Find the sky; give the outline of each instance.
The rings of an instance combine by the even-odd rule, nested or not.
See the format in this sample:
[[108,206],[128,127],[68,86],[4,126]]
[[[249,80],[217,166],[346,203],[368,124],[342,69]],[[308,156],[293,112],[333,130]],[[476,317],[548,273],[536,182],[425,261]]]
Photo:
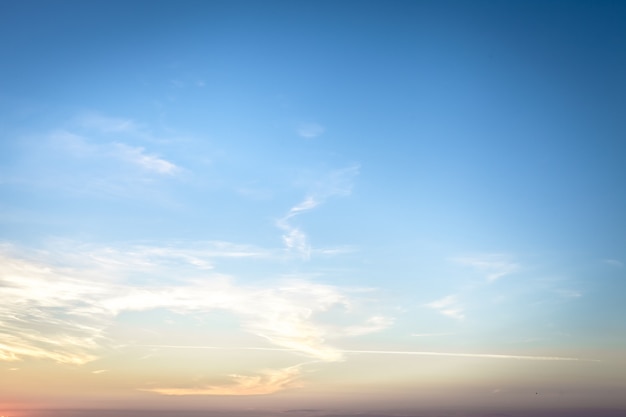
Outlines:
[[299,417],[380,416],[618,416],[626,410],[626,186],[626,3],[615,1],[59,1],[7,0],[0,3],[0,410],[2,417],[275,416]]

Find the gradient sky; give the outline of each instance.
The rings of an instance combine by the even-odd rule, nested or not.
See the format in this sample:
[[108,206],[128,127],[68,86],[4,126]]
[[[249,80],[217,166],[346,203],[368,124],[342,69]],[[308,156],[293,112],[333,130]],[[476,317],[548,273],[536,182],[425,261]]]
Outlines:
[[[375,411],[388,415],[429,415],[426,411],[486,413],[490,410],[524,411],[596,409],[626,410],[626,15],[626,2],[612,1],[2,1],[0,9],[0,414],[7,416],[88,416],[88,410],[194,410],[267,416],[292,410],[287,416],[303,417]],[[80,408],[80,413],[41,411]]]

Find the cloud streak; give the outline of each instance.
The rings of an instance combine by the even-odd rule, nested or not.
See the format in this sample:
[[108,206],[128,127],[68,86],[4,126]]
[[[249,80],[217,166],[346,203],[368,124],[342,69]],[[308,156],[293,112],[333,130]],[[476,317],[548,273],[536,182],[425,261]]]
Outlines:
[[96,113],[87,113],[76,118],[70,130],[59,130],[50,135],[52,140],[66,149],[75,157],[82,158],[98,159],[109,158],[125,162],[140,169],[145,172],[163,175],[173,175],[181,171],[180,167],[168,160],[153,153],[148,152],[144,147],[132,145],[129,141],[155,142],[151,134],[134,121],[130,119],[114,118]]
[[162,158],[154,154],[150,154],[146,153],[145,149],[141,147],[135,147],[121,143],[115,143],[111,145],[113,150],[112,155],[116,158],[127,162],[138,167],[143,171],[166,175],[174,175],[180,171],[179,167],[173,163]]
[[283,231],[282,239],[287,250],[298,253],[303,259],[309,259],[312,253],[312,249],[305,232],[298,226],[293,223],[295,217],[312,210],[322,204],[328,199],[335,196],[345,196],[351,193],[354,178],[358,175],[359,169],[359,165],[352,165],[346,168],[333,171],[323,180],[316,184],[312,191],[300,202],[294,206],[282,217],[276,221],[276,226]]
[[538,356],[516,355],[499,354],[467,353],[442,352],[428,351],[387,351],[365,350],[342,350],[343,353],[368,354],[379,354],[402,355],[433,356],[461,357],[470,358],[503,359],[525,360],[544,361],[584,361],[599,362],[599,360],[593,359],[585,359],[570,357],[548,356]]
[[232,383],[225,385],[203,385],[185,388],[166,388],[165,387],[140,389],[144,391],[154,392],[162,395],[173,396],[205,395],[234,396],[267,395],[290,388],[298,387],[301,385],[298,380],[301,374],[301,365],[298,365],[285,368],[261,370],[257,375],[245,375],[235,374],[229,375]]
[[[355,307],[350,290],[300,279],[277,280],[270,288],[239,284],[231,277],[207,269],[211,264],[210,260],[199,258],[195,251],[182,248],[142,247],[117,252],[109,248],[91,249],[76,247],[72,251],[65,247],[62,253],[41,251],[24,256],[16,256],[15,248],[5,245],[0,253],[0,285],[2,301],[0,308],[0,359],[8,361],[20,360],[29,357],[50,359],[62,363],[82,364],[95,359],[113,343],[106,330],[120,313],[130,311],[147,311],[160,308],[184,315],[202,315],[215,310],[225,311],[236,317],[244,331],[266,340],[271,344],[314,359],[328,362],[342,360],[342,353],[327,343],[325,339],[335,332],[333,325],[318,316],[338,306],[348,317],[346,335],[380,330],[390,323],[382,317],[347,313]],[[187,276],[174,281],[167,280],[168,284],[135,283],[130,279],[138,272],[152,276]],[[237,250],[230,253],[218,252],[222,256],[249,256]],[[63,252],[73,254],[64,259]]]
[[[576,361],[601,362],[596,359],[591,359],[571,357],[553,356],[517,355],[504,354],[476,353],[443,352],[431,351],[399,351],[377,350],[351,350],[339,349],[339,352],[346,354],[402,355],[427,356],[437,356],[456,357],[475,358],[498,359],[526,360],[537,361]],[[290,351],[292,349],[284,349],[253,347],[228,347],[206,346],[165,345],[145,345],[146,347],[184,349],[211,349],[245,350]]]
[[[268,342],[268,347],[251,347],[247,350],[268,350],[306,357],[318,362],[335,362],[344,360],[344,353],[329,343],[327,339],[355,336],[379,331],[391,325],[392,319],[359,309],[360,302],[354,295],[364,289],[347,289],[296,278],[274,280],[270,285],[257,286],[238,283],[235,278],[215,272],[215,263],[221,259],[271,259],[277,255],[266,250],[223,242],[161,246],[139,245],[114,248],[81,245],[66,241],[54,242],[54,250],[22,250],[9,244],[0,245],[0,361],[14,362],[29,359],[51,360],[63,364],[80,365],[96,360],[112,350],[137,343],[113,338],[109,330],[122,313],[162,309],[187,317],[202,317],[217,310],[227,313],[238,321],[240,330]],[[303,364],[286,368],[262,370],[252,375],[230,375],[230,384],[206,384],[183,387],[152,387],[144,390],[168,396],[197,395],[264,395],[297,386]],[[336,325],[335,318],[340,318],[341,325]]]
[[82,128],[102,133],[120,133],[143,137],[147,136],[147,134],[142,127],[133,120],[106,116],[95,112],[89,112],[81,115],[75,119],[75,123]]
[[181,179],[188,173],[187,169],[175,162],[162,145],[164,140],[158,140],[131,120],[121,119],[113,119],[97,115],[92,115],[79,118],[60,127],[37,135],[16,138],[25,144],[19,154],[14,155],[17,162],[5,171],[5,181],[31,186],[52,188],[70,193],[137,197],[148,195],[156,196],[162,195],[164,180]]
[[510,260],[508,256],[501,254],[486,254],[482,255],[454,258],[454,261],[459,264],[469,266],[483,274],[488,282],[493,282],[516,272],[521,268],[519,264]]
[[455,295],[449,295],[442,298],[428,303],[423,306],[437,310],[440,314],[459,320],[463,320],[465,317],[462,306],[458,303],[458,297]]

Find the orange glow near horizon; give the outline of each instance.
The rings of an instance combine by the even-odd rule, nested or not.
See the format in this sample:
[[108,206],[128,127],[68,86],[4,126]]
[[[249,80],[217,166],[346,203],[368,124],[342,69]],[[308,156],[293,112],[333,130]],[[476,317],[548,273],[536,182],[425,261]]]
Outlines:
[[383,1],[198,1],[102,0],[84,1],[0,0],[0,411],[0,417],[398,417],[403,416],[626,417],[626,214],[626,126],[622,115],[626,106],[626,1]]

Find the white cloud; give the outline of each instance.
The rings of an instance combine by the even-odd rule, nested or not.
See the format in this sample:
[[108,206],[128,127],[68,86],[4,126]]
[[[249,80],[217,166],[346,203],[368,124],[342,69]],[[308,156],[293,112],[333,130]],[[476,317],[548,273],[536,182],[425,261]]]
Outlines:
[[[379,330],[392,323],[383,317],[363,315],[349,309],[353,302],[350,290],[296,279],[276,281],[271,288],[237,284],[232,278],[212,271],[211,253],[201,258],[198,248],[170,247],[87,248],[67,243],[58,252],[48,251],[21,253],[15,248],[5,244],[0,252],[0,285],[2,289],[0,309],[0,360],[13,361],[29,357],[51,359],[58,362],[81,364],[96,359],[113,342],[106,331],[119,314],[126,311],[145,311],[160,308],[185,315],[202,315],[215,310],[223,310],[237,317],[244,332],[256,335],[274,345],[314,359],[328,362],[341,360],[343,354],[326,341],[333,331],[320,315],[339,306],[348,317],[347,332],[360,333]],[[213,256],[264,256],[259,253],[223,244],[221,249],[213,252]],[[132,278],[138,273],[164,279],[166,284],[133,284]]]
[[426,304],[425,306],[436,309],[439,309],[444,308],[456,303],[457,299],[457,295],[449,295],[439,299]]
[[[122,196],[159,196],[162,192],[157,178],[179,178],[188,171],[153,149],[158,141],[131,120],[111,118],[96,114],[80,116],[69,128],[55,130],[43,135],[40,139],[44,146],[34,147],[24,157],[24,168],[36,164],[36,170],[19,168],[15,173],[22,182],[61,188],[73,193],[89,193]],[[140,143],[148,146],[138,146],[134,143]]]
[[297,216],[313,209],[321,205],[328,199],[334,196],[345,196],[350,194],[352,189],[354,179],[359,171],[359,165],[352,165],[343,169],[332,171],[321,181],[316,184],[311,192],[300,202],[288,210],[287,214],[276,221],[276,226],[285,232],[282,237],[286,248],[290,251],[294,251],[298,253],[305,259],[309,259],[312,252],[306,233],[297,226],[292,224],[292,219]]
[[284,233],[282,239],[285,246],[289,251],[295,251],[301,255],[303,259],[310,259],[311,249],[307,236],[300,228],[293,226],[285,219],[281,219],[276,222],[276,224]]
[[519,264],[510,260],[508,256],[501,254],[486,254],[482,255],[454,258],[454,262],[464,265],[469,266],[484,274],[487,281],[492,282],[497,280],[503,277],[517,272],[520,268]]
[[459,305],[458,300],[456,295],[449,295],[442,298],[431,302],[424,305],[426,307],[431,308],[437,310],[441,314],[458,320],[462,320],[466,317],[463,312],[463,308]]
[[[188,387],[168,387],[146,388],[141,390],[171,396],[210,395],[233,396],[265,395],[291,388],[299,387],[302,385],[299,379],[304,363],[286,368],[264,370],[254,375],[242,375],[236,374],[230,375],[231,383],[224,385],[196,385]],[[581,361],[598,362],[597,360],[555,356],[538,356],[480,353],[466,353],[423,351],[388,351],[366,350],[339,350],[343,354],[356,354],[430,356],[506,360],[539,361]],[[501,392],[498,388],[494,393]]]
[[599,362],[599,360],[593,359],[586,359],[571,357],[549,356],[512,355],[506,354],[476,353],[439,352],[435,351],[388,351],[366,350],[342,350],[343,353],[366,354],[404,355],[429,356],[461,357],[472,358],[499,359],[525,360],[540,361],[576,361]]
[[290,209],[287,217],[291,217],[301,212],[307,211],[312,209],[316,207],[321,203],[320,199],[313,196],[307,196],[304,200],[295,206]]
[[462,309],[458,308],[446,308],[448,309],[443,309],[439,310],[440,313],[449,317],[459,320],[464,320],[465,316]]
[[173,175],[180,171],[180,168],[173,163],[155,155],[146,153],[144,148],[131,146],[121,143],[116,143],[112,144],[113,150],[112,155],[117,158],[128,162],[138,167],[147,172],[153,172],[159,174]]
[[75,118],[70,129],[64,129],[58,130],[49,135],[52,142],[60,146],[73,156],[77,158],[89,158],[93,160],[114,159],[118,161],[124,161],[149,173],[172,175],[181,171],[181,168],[172,162],[154,153],[149,152],[143,147],[129,144],[136,141],[153,143],[158,142],[149,131],[131,119],[115,118],[96,113],[85,113]]
[[157,156],[157,155],[147,153],[143,147],[135,147],[121,142],[98,144],[90,141],[83,136],[67,131],[56,131],[50,135],[51,141],[56,145],[60,145],[67,153],[76,158],[96,160],[114,159],[118,161],[124,161],[147,172],[172,175],[180,171],[180,168],[173,163]]
[[205,385],[182,388],[155,388],[141,389],[144,391],[154,392],[159,394],[173,396],[208,395],[242,396],[271,394],[283,390],[300,386],[298,379],[301,373],[301,365],[298,365],[280,369],[270,369],[264,370],[255,375],[244,375],[234,374],[230,375],[231,384],[225,385]]
[[[601,362],[596,359],[556,356],[528,355],[497,354],[489,353],[446,352],[436,351],[405,351],[373,350],[355,350],[341,349],[340,352],[344,354],[361,354],[384,355],[432,356],[459,357],[474,358],[497,359],[528,360],[535,361],[574,361]],[[163,348],[186,349],[226,349],[212,346],[188,346],[166,345],[154,345],[151,347]],[[233,348],[236,349],[265,350],[286,350],[282,349],[260,348],[252,347],[250,348]]]

